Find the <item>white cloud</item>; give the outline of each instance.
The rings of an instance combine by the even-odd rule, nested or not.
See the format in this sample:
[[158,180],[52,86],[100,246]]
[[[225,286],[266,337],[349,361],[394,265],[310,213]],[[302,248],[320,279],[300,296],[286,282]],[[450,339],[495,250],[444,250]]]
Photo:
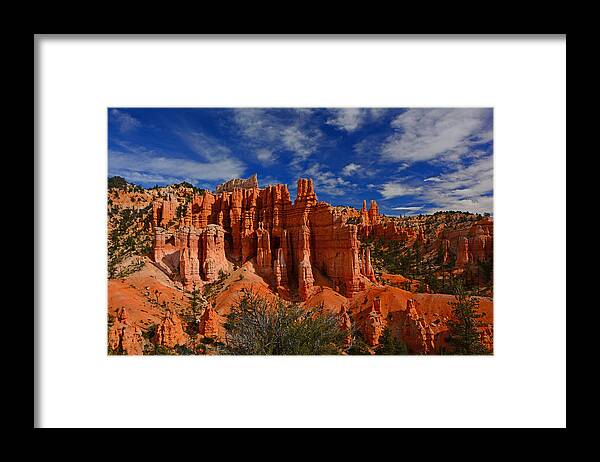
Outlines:
[[399,183],[391,182],[383,184],[380,190],[381,195],[386,199],[403,196],[410,195],[414,195],[419,193],[423,189],[420,187],[414,187],[407,185]]
[[256,156],[259,161],[264,164],[268,165],[273,164],[276,160],[277,158],[275,154],[272,150],[264,148],[261,148],[256,151]]
[[362,124],[364,116],[363,110],[358,108],[346,108],[342,109],[336,109],[332,110],[333,116],[327,120],[327,124],[334,126],[339,129],[350,132],[355,130]]
[[396,117],[390,125],[396,131],[386,139],[381,148],[382,160],[411,163],[421,161],[458,162],[462,158],[469,155],[472,146],[489,141],[492,137],[491,126],[492,109],[474,108],[459,108],[457,109],[410,109]]
[[206,160],[213,161],[228,158],[232,151],[227,147],[221,144],[213,138],[197,130],[179,127],[179,128],[173,131],[190,149],[202,158]]
[[341,172],[342,175],[347,176],[351,175],[355,173],[360,170],[361,166],[359,164],[351,163],[350,163],[343,168]]
[[486,157],[477,159],[467,166],[460,166],[450,172],[439,175],[435,181],[428,181],[426,186],[416,186],[395,182],[390,182],[383,185],[379,191],[385,199],[390,199],[414,194],[416,203],[423,203],[424,211],[431,212],[443,210],[457,210],[478,213],[492,212],[493,204],[493,160],[491,155]]
[[392,210],[396,210],[413,211],[420,210],[424,207],[422,206],[408,206],[404,207],[393,207]]
[[283,141],[284,147],[293,152],[296,162],[306,160],[317,149],[318,145],[319,134],[315,132],[310,133],[302,129],[299,126],[296,125],[285,128],[283,131]]
[[284,116],[278,117],[263,109],[235,109],[234,114],[234,120],[242,137],[251,149],[255,151],[257,158],[264,157],[267,150],[272,153],[271,160],[276,160],[278,151],[292,151],[293,157],[292,163],[296,164],[309,158],[317,149],[324,135],[318,128],[309,126],[308,122],[312,111],[307,109],[302,109],[286,112]]
[[354,184],[336,175],[332,172],[326,169],[323,165],[316,163],[304,171],[303,176],[314,179],[315,190],[317,193],[322,192],[334,196],[342,196],[348,193],[348,189],[354,187]]
[[437,177],[429,177],[422,180],[425,182],[439,182],[444,181],[441,178]]
[[242,135],[247,139],[254,142],[261,141],[269,143],[273,143],[278,140],[280,136],[279,123],[275,118],[268,116],[266,112],[262,109],[238,109],[234,111],[234,119]]
[[[200,180],[225,180],[243,176],[246,167],[241,161],[231,158],[219,159],[213,162],[202,162],[191,159],[160,155],[153,152],[122,152],[110,151],[109,156],[109,171],[115,174],[122,172],[124,176],[137,175],[140,179],[144,175],[164,179],[169,178],[168,183],[175,179],[179,181],[185,180],[192,182]],[[157,181],[153,179],[149,182]]]
[[140,127],[141,125],[138,119],[125,112],[121,111],[117,109],[112,109],[110,112],[112,119],[117,125],[120,131],[125,133]]
[[340,130],[351,132],[356,130],[367,122],[380,119],[385,114],[386,110],[377,108],[340,108],[340,109],[331,109],[332,116],[326,121],[326,123],[335,127]]
[[128,182],[139,184],[153,184],[164,185],[172,184],[184,181],[192,182],[192,178],[180,178],[161,175],[159,174],[145,173],[137,171],[124,169],[116,169],[118,170],[109,169],[109,176],[114,176],[116,175],[124,177]]

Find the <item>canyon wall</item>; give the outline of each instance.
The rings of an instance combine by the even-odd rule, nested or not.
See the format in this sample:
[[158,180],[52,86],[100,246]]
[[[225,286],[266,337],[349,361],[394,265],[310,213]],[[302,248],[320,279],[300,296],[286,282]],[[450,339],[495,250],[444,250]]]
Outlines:
[[[296,199],[293,204],[286,185],[279,184],[260,189],[254,186],[257,182],[245,180],[241,188],[239,182],[227,182],[216,195],[210,192],[194,195],[189,201],[180,203],[172,196],[156,199],[153,204],[154,261],[170,275],[181,280],[187,289],[214,281],[221,271],[228,272],[228,259],[239,264],[252,260],[258,274],[275,287],[288,285],[295,289],[300,300],[305,300],[313,291],[316,270],[331,281],[337,291],[350,298],[364,287],[364,279],[375,279],[369,254],[359,255],[358,226],[346,223],[349,212],[317,200],[312,179],[299,179]],[[378,222],[376,203],[369,212],[369,222]]]
[[231,180],[218,187],[218,193],[205,192],[181,199],[170,193],[154,200],[152,221],[154,232],[154,260],[170,276],[181,281],[187,290],[216,280],[221,272],[228,272],[231,261],[241,265],[252,260],[256,271],[272,287],[290,289],[304,302],[312,293],[316,278],[320,275],[329,280],[333,289],[350,299],[365,288],[365,283],[376,281],[369,248],[360,250],[360,240],[367,238],[396,240],[411,246],[417,244],[443,253],[446,261],[452,253],[456,258],[455,268],[463,269],[477,262],[489,260],[492,255],[492,219],[485,218],[461,229],[448,229],[441,225],[432,234],[431,227],[426,237],[422,225],[403,227],[381,215],[376,201],[371,199],[369,209],[365,200],[360,211],[346,207],[334,207],[324,202],[319,202],[311,179],[299,179],[296,198],[293,203],[286,185],[278,184],[258,189],[258,179],[254,176],[246,180]]

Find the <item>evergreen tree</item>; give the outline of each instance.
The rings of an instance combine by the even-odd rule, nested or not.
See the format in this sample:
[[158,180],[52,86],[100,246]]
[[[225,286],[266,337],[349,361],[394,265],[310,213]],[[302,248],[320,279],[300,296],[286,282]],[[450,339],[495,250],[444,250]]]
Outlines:
[[399,338],[394,337],[390,328],[386,326],[383,331],[382,335],[379,341],[379,345],[376,351],[376,354],[381,355],[408,355],[408,349],[405,343]]
[[113,188],[118,189],[127,189],[128,183],[125,179],[119,176],[108,177],[108,188],[111,189]]
[[477,300],[466,293],[465,289],[461,284],[457,284],[455,288],[455,302],[449,302],[452,307],[452,318],[446,322],[449,329],[447,342],[451,346],[450,351],[455,354],[464,355],[477,355],[489,353],[481,343],[480,339],[479,328],[484,324],[478,320],[485,315],[479,312],[479,304]]
[[190,312],[186,315],[183,316],[186,321],[186,331],[192,338],[196,337],[199,331],[200,322],[200,318],[203,313],[206,306],[206,301],[200,293],[199,289],[195,284],[191,293],[192,296],[190,300]]

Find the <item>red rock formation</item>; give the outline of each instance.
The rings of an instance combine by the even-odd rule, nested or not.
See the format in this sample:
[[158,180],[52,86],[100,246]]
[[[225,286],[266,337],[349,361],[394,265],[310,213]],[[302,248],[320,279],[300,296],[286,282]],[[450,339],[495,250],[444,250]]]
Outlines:
[[[439,354],[441,350],[445,349],[448,326],[446,322],[452,315],[452,304],[455,300],[454,296],[445,294],[436,294],[414,293],[397,288],[372,286],[362,295],[354,299],[350,305],[354,314],[353,319],[357,326],[371,346],[375,346],[378,329],[387,326],[405,342],[411,354]],[[485,324],[480,333],[483,342],[491,349],[493,342],[493,305],[491,299],[484,297],[475,297],[479,304],[479,311],[485,316],[481,319]],[[378,311],[381,316],[377,316]]]
[[164,248],[165,246],[165,233],[163,228],[155,227],[154,230],[153,255],[154,261],[158,263],[161,262],[165,254]]
[[481,328],[480,339],[482,345],[489,351],[493,351],[493,323],[489,323]]
[[274,263],[274,271],[275,281],[276,287],[285,286],[288,284],[288,279],[287,266],[285,260],[283,247],[276,250],[276,257]]
[[258,184],[257,175],[255,174],[247,179],[233,179],[226,182],[216,187],[217,194],[224,192],[231,192],[235,189],[251,189],[258,188]]
[[370,247],[366,247],[368,248],[362,250],[361,255],[361,273],[370,280],[375,283],[377,282],[374,271],[371,261],[370,252]]
[[215,339],[219,339],[222,337],[221,318],[212,306],[208,306],[205,310],[200,319],[199,333],[203,336],[209,338]]
[[[363,203],[362,208],[360,212],[360,224],[364,226],[368,226],[370,223],[369,217],[367,209],[366,200],[363,200]],[[368,229],[367,231],[367,236],[368,234]]]
[[311,212],[310,216],[312,252],[311,257],[316,268],[331,279],[335,286],[339,287],[339,292],[350,299],[361,290],[359,244],[357,233],[357,226],[353,224],[346,224],[346,217],[343,211],[334,208],[325,203],[319,203]]
[[464,268],[473,263],[484,261],[488,261],[493,255],[493,222],[490,217],[486,217],[473,224],[468,228],[458,229],[443,229],[440,234],[440,238],[448,241],[448,248],[456,254],[456,268]]
[[[175,274],[167,273],[182,280],[186,288],[216,279],[220,270],[227,271],[229,265],[227,259],[241,263],[253,260],[257,271],[268,283],[278,287],[284,284],[302,300],[310,296],[317,272],[331,280],[333,287],[346,297],[351,298],[364,289],[364,276],[376,283],[369,253],[359,254],[359,236],[369,235],[373,237],[426,244],[423,229],[400,227],[379,215],[377,202],[372,200],[368,211],[364,202],[360,214],[318,202],[312,180],[300,178],[298,182],[297,195],[293,203],[286,185],[274,185],[261,189],[254,187],[254,181],[243,183],[233,181],[219,190],[218,194],[207,192],[203,195],[195,194],[188,205],[177,229],[155,226],[154,249],[154,261],[167,263]],[[470,231],[473,242],[470,247],[474,261],[491,255],[491,221],[480,223]],[[153,222],[160,224],[168,217],[176,201],[158,198],[153,206]],[[361,216],[359,225],[349,224],[347,219]],[[451,239],[441,230],[439,239]],[[206,230],[214,225],[223,231]]]
[[306,300],[312,292],[314,281],[310,259],[310,245],[309,241],[310,237],[310,230],[306,225],[302,225],[298,231],[297,243],[298,247],[297,251],[298,269],[298,292],[301,300]]
[[469,252],[469,240],[465,237],[459,237],[457,248],[456,259],[456,268],[462,268],[472,261],[472,258]]
[[349,348],[352,344],[352,326],[350,317],[348,313],[345,305],[342,305],[339,315],[340,317],[340,327],[346,334],[344,345],[345,349]]
[[371,311],[368,316],[365,328],[365,339],[368,344],[373,347],[379,345],[379,340],[382,334],[385,327],[384,320],[381,312],[380,303],[380,299],[374,299]]
[[227,272],[229,268],[229,264],[226,258],[225,252],[224,229],[218,225],[207,225],[201,236],[201,257],[203,261],[202,269],[205,281],[211,282],[218,279],[220,272]]
[[168,227],[170,223],[174,223],[176,211],[179,204],[176,197],[170,194],[165,197],[159,199],[153,202],[153,214],[152,221],[153,227],[159,226],[162,227]]
[[168,348],[173,348],[178,345],[185,345],[187,338],[184,332],[182,323],[177,314],[168,309],[167,309],[161,323],[157,326],[154,338],[153,339],[153,343],[164,346]]
[[375,225],[379,223],[379,214],[377,202],[375,200],[371,200],[370,207],[368,212],[370,225]]
[[422,354],[426,354],[435,348],[434,337],[434,332],[428,324],[420,315],[414,299],[409,299],[407,302],[404,321],[400,332],[401,338],[405,339],[407,344],[411,350]]
[[141,331],[136,325],[129,323],[127,310],[124,308],[119,308],[116,313],[116,317],[108,333],[108,345],[111,350],[128,355],[142,355],[143,351]]
[[306,208],[312,206],[316,205],[317,201],[317,197],[314,190],[313,179],[302,179],[302,178],[298,180],[297,191],[297,197],[294,203],[294,207]]
[[441,261],[444,264],[448,263],[449,259],[449,253],[450,243],[448,239],[444,239],[440,240],[440,242]]
[[416,242],[420,243],[418,244],[420,245],[424,245],[425,243],[425,238],[423,229],[419,226],[417,226],[416,235]]
[[269,277],[272,272],[272,267],[271,248],[269,231],[264,229],[262,221],[260,222],[258,227],[255,232],[256,238],[256,245],[257,249],[256,258],[256,269],[259,274]]

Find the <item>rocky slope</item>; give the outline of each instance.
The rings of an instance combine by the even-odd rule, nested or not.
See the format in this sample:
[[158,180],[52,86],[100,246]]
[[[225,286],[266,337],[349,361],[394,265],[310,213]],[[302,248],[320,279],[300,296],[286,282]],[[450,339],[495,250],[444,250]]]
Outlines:
[[[359,210],[348,207],[334,207],[318,200],[312,179],[298,179],[297,195],[293,203],[286,185],[280,184],[259,188],[257,177],[246,180],[231,180],[217,188],[217,192],[202,191],[185,184],[147,190],[128,186],[119,190],[109,189],[109,214],[126,209],[144,210],[135,226],[152,239],[144,259],[145,265],[132,274],[109,280],[109,315],[115,320],[109,330],[109,347],[128,354],[157,351],[157,347],[198,349],[189,334],[192,323],[200,339],[222,340],[224,318],[242,290],[251,290],[269,298],[296,301],[308,307],[320,304],[339,315],[341,326],[359,332],[371,347],[376,347],[386,325],[398,333],[414,354],[432,354],[444,352],[444,322],[451,313],[449,302],[454,296],[442,293],[447,281],[459,279],[469,282],[473,293],[491,294],[491,275],[479,275],[481,265],[491,267],[493,230],[492,219],[471,214],[449,213],[402,218],[382,217],[375,201]],[[485,314],[481,337],[486,346],[493,346],[491,297],[479,297],[480,308]],[[202,311],[193,315],[187,311],[193,291],[203,297]],[[117,225],[109,222],[109,237]]]

